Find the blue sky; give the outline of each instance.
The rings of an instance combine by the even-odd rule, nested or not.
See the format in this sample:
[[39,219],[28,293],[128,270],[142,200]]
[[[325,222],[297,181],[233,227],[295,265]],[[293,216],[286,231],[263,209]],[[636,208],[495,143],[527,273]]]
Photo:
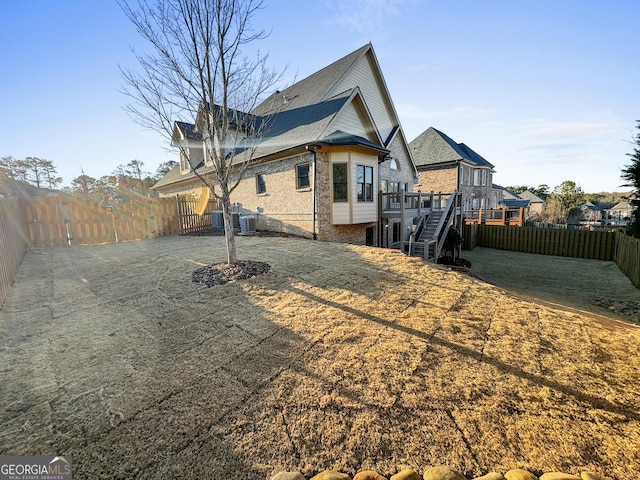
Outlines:
[[[269,54],[272,67],[286,70],[281,87],[303,78],[371,41],[409,142],[431,125],[472,148],[496,166],[495,182],[503,185],[526,184],[555,186],[568,179],[578,182],[586,192],[621,191],[620,170],[628,161],[636,120],[640,118],[640,65],[638,61],[640,4],[637,0],[539,0],[535,1],[503,0],[319,0],[311,2],[288,0],[266,0],[266,7],[253,19],[256,26],[272,32],[258,47]],[[113,0],[24,0],[0,5],[0,156],[35,156],[53,161],[66,185],[82,172],[95,177],[111,173],[117,166],[138,158],[150,172],[165,160],[176,159],[165,138],[136,124],[123,109],[128,100],[120,91],[123,85],[118,66],[136,67],[130,47],[144,48],[143,42]]]

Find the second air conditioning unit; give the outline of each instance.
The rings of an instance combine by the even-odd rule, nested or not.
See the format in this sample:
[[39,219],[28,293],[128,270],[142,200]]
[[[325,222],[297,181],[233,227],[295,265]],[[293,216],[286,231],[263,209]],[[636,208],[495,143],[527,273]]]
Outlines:
[[[212,214],[212,230],[224,230],[224,220],[223,211],[212,211],[211,216]],[[240,214],[233,211],[232,216],[232,224],[234,231],[241,231],[240,218]]]
[[233,231],[237,231],[241,230],[240,218],[240,214],[236,212],[232,212],[232,221]]
[[212,218],[212,229],[215,230],[223,230],[224,228],[224,224],[223,211],[213,211],[211,212]]
[[256,216],[241,216],[240,219],[240,235],[252,235],[256,233]]

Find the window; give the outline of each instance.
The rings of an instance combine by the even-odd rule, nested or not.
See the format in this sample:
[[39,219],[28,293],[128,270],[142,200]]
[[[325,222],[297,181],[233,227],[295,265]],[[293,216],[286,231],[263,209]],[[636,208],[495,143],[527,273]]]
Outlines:
[[478,169],[475,169],[474,172],[474,186],[480,186],[481,184],[481,175],[482,171]]
[[337,163],[333,165],[333,202],[348,202],[348,184],[347,163]]
[[392,170],[397,170],[399,169],[397,161],[393,158],[392,158],[390,162],[389,168]]
[[373,167],[368,166],[358,165],[357,168],[357,201],[373,201]]
[[464,171],[464,175],[463,184],[466,185],[471,185],[471,168],[467,167],[463,167]]
[[487,185],[488,181],[488,177],[489,177],[488,173],[490,173],[486,170],[482,170],[482,185],[485,186]]
[[473,198],[472,201],[472,209],[474,210],[478,210],[480,206],[480,199],[478,198]]
[[310,188],[310,177],[309,179],[310,164],[302,164],[296,166],[296,189]]
[[266,188],[266,174],[264,173],[260,173],[256,175],[256,186],[257,192],[258,194],[262,194],[266,193],[267,189]]
[[390,193],[398,193],[400,190],[400,184],[397,182],[393,182],[389,181],[387,191]]

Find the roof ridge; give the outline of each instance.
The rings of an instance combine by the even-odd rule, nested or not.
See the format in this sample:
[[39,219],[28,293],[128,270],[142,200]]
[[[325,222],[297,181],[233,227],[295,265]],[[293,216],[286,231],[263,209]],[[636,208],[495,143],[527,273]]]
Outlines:
[[256,107],[251,113],[260,115],[271,110],[273,105],[286,106],[285,110],[291,108],[295,108],[300,102],[305,105],[319,103],[327,99],[324,98],[339,81],[354,63],[367,51],[373,47],[370,42],[315,72],[280,91],[276,91]]

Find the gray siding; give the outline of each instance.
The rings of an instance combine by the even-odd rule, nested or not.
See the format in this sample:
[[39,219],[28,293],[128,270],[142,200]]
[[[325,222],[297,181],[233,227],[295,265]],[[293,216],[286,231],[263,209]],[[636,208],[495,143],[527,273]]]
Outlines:
[[351,88],[359,87],[372,116],[378,130],[383,139],[387,138],[394,126],[392,120],[392,114],[383,98],[384,86],[376,77],[373,72],[375,71],[368,54],[357,62],[341,81],[339,81],[329,94],[328,97],[334,96]]
[[364,138],[368,138],[367,132],[361,122],[360,117],[353,103],[351,103],[345,107],[338,117],[334,121],[332,125],[332,130],[335,131],[340,130],[347,133],[360,136]]

